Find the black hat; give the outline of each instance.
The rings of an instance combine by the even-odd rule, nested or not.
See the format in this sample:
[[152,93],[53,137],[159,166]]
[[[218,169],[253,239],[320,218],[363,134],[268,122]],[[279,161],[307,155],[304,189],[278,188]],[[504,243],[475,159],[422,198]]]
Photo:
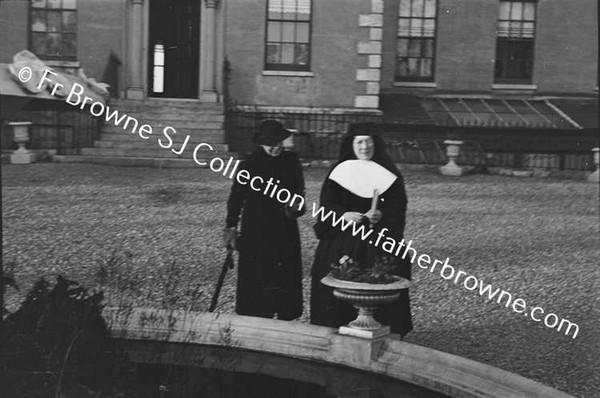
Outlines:
[[278,121],[274,119],[268,119],[263,121],[259,124],[258,128],[254,136],[254,142],[259,145],[273,146],[287,138],[291,135],[291,131],[285,129],[283,125]]

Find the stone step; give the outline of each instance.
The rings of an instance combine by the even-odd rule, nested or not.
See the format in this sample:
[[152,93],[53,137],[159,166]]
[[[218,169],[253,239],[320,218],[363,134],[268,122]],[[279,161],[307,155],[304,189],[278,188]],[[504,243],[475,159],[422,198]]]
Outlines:
[[182,128],[188,125],[192,128],[196,127],[201,128],[206,125],[210,125],[219,126],[213,128],[223,128],[224,120],[224,115],[204,115],[202,114],[194,115],[166,114],[158,112],[136,117],[139,123],[148,124],[152,126],[156,125],[160,122],[164,121],[167,124],[177,129],[178,127]]
[[[88,163],[110,165],[114,166],[135,167],[166,168],[190,168],[194,167],[199,168],[208,168],[208,164],[204,166],[199,165],[193,159],[161,158],[129,157],[99,156],[81,155],[53,155],[53,162],[66,163]],[[204,159],[200,161],[207,161],[211,159]]]
[[[139,123],[148,123],[144,120],[172,120],[176,121],[180,120],[185,121],[208,122],[224,122],[224,115],[221,113],[186,112],[169,111],[162,109],[150,109],[152,110],[134,111],[123,111],[119,110],[117,119],[121,118],[124,115],[137,119]],[[102,116],[106,123],[114,124],[115,117],[112,117],[110,121],[106,121],[106,117]],[[112,115],[112,108],[108,113]],[[125,121],[123,119],[122,125]]]
[[108,103],[109,109],[118,111],[119,113],[124,112],[134,112],[138,113],[147,110],[161,110],[167,112],[190,114],[191,113],[213,115],[225,114],[223,106],[212,106],[196,105],[192,104],[188,105],[176,105],[165,103],[166,104],[159,103],[135,101],[136,102],[123,102],[120,100],[113,100]]
[[[159,158],[184,158],[193,159],[193,154],[195,147],[191,146],[187,146],[183,152],[179,155],[175,154],[172,149],[179,151],[180,147],[174,147],[171,149],[165,149],[158,147],[152,148],[81,148],[81,155],[116,157],[136,157]],[[216,157],[227,158],[232,155],[231,153],[217,150],[213,151],[202,149],[197,151],[196,156],[198,158],[211,158]]]
[[[99,138],[95,140],[96,147],[105,147],[109,148],[120,147],[128,147],[131,145],[139,145],[144,146],[148,145],[153,146],[159,146],[159,141],[165,145],[168,145],[168,140],[162,135],[154,135],[147,139],[144,139],[137,135],[131,134],[109,134],[103,133]],[[218,135],[205,136],[191,136],[187,142],[188,146],[194,146],[203,143],[207,143],[212,146],[217,145],[225,145],[225,143],[222,135]],[[185,142],[186,136],[182,135],[172,137],[172,146],[180,146]]]
[[[172,138],[179,137],[184,137],[189,134],[192,137],[200,136],[213,137],[224,137],[224,131],[220,128],[179,128],[175,127],[175,134],[169,129],[169,134]],[[133,133],[131,128],[124,129],[120,126],[110,125],[105,124],[102,129],[101,135],[113,135],[117,134],[129,137],[139,137],[138,130]],[[152,136],[164,136],[163,132],[163,128],[157,128],[151,125],[152,129]]]
[[[200,142],[204,141],[209,142],[225,142],[225,135],[222,130],[214,129],[203,130],[201,129],[182,129],[180,130],[176,130],[176,134],[169,131],[169,136],[174,141],[184,141],[186,136],[190,135],[190,141]],[[102,140],[117,141],[133,141],[144,140],[137,131],[134,133],[118,128],[112,128],[110,129],[106,129],[101,132],[98,138]],[[151,135],[145,134],[143,135],[151,137],[149,139],[157,140],[159,138],[167,139],[162,130],[153,130]]]
[[211,102],[203,102],[198,99],[182,98],[169,98],[149,97],[144,99],[138,99],[116,98],[111,99],[111,101],[126,104],[139,104],[143,103],[156,104],[166,104],[178,106],[198,106],[210,108],[210,107],[217,108],[225,106],[223,103]]
[[168,110],[180,112],[198,112],[218,114],[224,114],[224,108],[223,104],[203,103],[191,100],[157,100],[153,99],[141,100],[127,100],[119,99],[117,100],[111,100],[108,106],[112,109],[116,109],[126,111],[141,111],[149,109],[155,109]]
[[[223,121],[188,121],[184,120],[182,121],[178,120],[168,121],[159,118],[153,119],[134,118],[138,121],[137,130],[143,125],[146,124],[152,128],[153,133],[160,132],[166,127],[169,126],[173,128],[177,131],[185,129],[205,130],[203,129],[212,130],[223,129],[224,125]],[[131,120],[124,130],[125,120],[117,126],[112,120],[109,122],[104,122],[103,131],[113,131],[118,130],[131,132],[135,128],[135,123]]]
[[[94,148],[103,148],[112,149],[116,148],[125,149],[154,149],[159,148],[163,150],[171,150],[169,149],[164,149],[159,145],[157,140],[145,140],[138,138],[138,141],[118,141],[96,140],[94,144]],[[196,146],[201,143],[208,143],[215,151],[222,152],[227,152],[230,147],[226,144],[215,142],[211,143],[206,141],[195,141],[189,140],[186,146],[186,150],[191,150],[193,151]],[[183,142],[178,142],[174,141],[172,148],[179,150]],[[207,146],[203,146],[201,150],[204,150],[211,151]]]
[[[174,127],[175,129],[182,128],[223,128],[224,121],[224,117],[204,117],[204,115],[187,117],[172,114],[166,115],[157,111],[156,113],[145,115],[129,115],[138,121],[138,125],[147,124],[154,127],[160,124],[163,127],[168,125]],[[109,125],[116,126],[113,118],[109,121],[103,121],[105,125]],[[125,119],[117,126],[123,126],[126,120]],[[130,121],[129,126],[133,126],[134,122]]]
[[[227,158],[234,155],[228,152],[229,148],[225,143],[224,124],[224,104],[204,103],[196,100],[154,99],[142,100],[115,99],[110,102],[109,108],[138,121],[136,132],[132,133],[134,125],[131,121],[125,130],[122,122],[117,127],[112,120],[104,123],[99,139],[95,141],[94,148],[85,148],[81,150],[81,157],[66,158],[62,161],[87,161],[113,164],[107,159],[116,159],[114,164],[131,165],[153,165],[157,162],[162,165],[166,161],[189,161],[193,165],[199,166],[193,161],[194,148],[200,143],[210,143],[215,151],[208,150],[205,146],[195,154],[199,160],[217,157]],[[171,148],[162,148],[157,140],[167,141],[162,129],[167,127],[171,127],[169,135],[173,141]],[[150,137],[144,140],[138,133],[137,129],[145,123],[152,128],[152,134],[144,133]],[[189,135],[189,139],[181,155],[175,154],[172,149],[179,151]]]

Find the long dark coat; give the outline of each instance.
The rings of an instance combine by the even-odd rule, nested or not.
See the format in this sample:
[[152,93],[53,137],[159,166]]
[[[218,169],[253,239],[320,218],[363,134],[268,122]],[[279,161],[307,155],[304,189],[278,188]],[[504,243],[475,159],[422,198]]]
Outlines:
[[[304,198],[304,182],[301,165],[295,153],[286,151],[275,157],[267,155],[262,148],[258,148],[248,159],[240,163],[240,170],[247,170],[251,178],[259,176],[264,180],[265,184],[259,184],[260,180],[255,180],[255,189],[260,185],[260,191],[253,190],[249,183],[242,185],[235,179],[228,202],[226,227],[236,226],[241,215],[241,233],[238,242],[239,257],[236,308],[237,314],[271,318],[276,313],[279,319],[290,320],[301,316],[303,307],[302,290],[302,272],[301,251],[298,227],[295,217],[286,216],[285,206],[275,198],[277,193],[282,187]],[[272,177],[278,187],[273,198],[270,197],[273,185],[265,196],[266,182]],[[299,204],[298,199],[293,204]]]
[[[356,318],[357,311],[353,306],[334,297],[331,289],[319,281],[328,274],[332,263],[337,264],[342,255],[348,255],[357,260],[361,265],[372,266],[375,255],[386,253],[381,248],[384,237],[377,248],[367,242],[377,240],[377,233],[386,226],[389,230],[385,232],[385,236],[390,237],[399,242],[403,238],[407,200],[402,176],[395,169],[398,179],[380,196],[378,208],[382,213],[382,220],[372,227],[373,231],[365,242],[358,235],[354,237],[349,229],[342,233],[339,225],[334,228],[331,224],[331,217],[324,222],[319,220],[315,225],[315,231],[319,240],[312,270],[311,299],[311,323],[325,326],[338,327],[348,323]],[[323,185],[320,200],[321,204],[327,211],[334,210],[337,218],[347,211],[366,212],[371,208],[371,199],[359,197],[328,178]],[[375,313],[375,319],[384,324],[390,326],[393,333],[398,333],[403,336],[412,330],[412,323],[408,290],[403,290],[397,302],[380,307]],[[407,260],[394,256],[395,274],[411,279],[411,264],[407,255]],[[367,222],[365,229],[369,227]]]

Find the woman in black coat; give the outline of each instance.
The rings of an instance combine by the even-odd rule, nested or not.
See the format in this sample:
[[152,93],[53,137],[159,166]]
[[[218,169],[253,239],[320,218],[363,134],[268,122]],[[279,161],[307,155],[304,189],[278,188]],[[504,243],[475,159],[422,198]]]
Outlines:
[[[311,323],[325,326],[338,327],[346,324],[355,319],[357,311],[348,303],[335,298],[331,288],[322,284],[320,280],[329,273],[332,264],[338,264],[341,257],[347,255],[359,263],[362,268],[369,268],[373,266],[375,258],[384,255],[391,259],[394,269],[393,273],[407,279],[411,279],[411,264],[408,257],[404,259],[390,254],[381,243],[385,238],[378,238],[380,231],[393,241],[400,242],[403,238],[407,200],[403,178],[385,151],[384,142],[376,133],[376,125],[369,123],[351,125],[341,147],[339,160],[329,173],[322,187],[320,201],[326,212],[333,210],[338,217],[354,221],[357,226],[364,226],[364,231],[373,230],[366,240],[361,239],[360,234],[353,236],[350,228],[345,231],[341,230],[340,225],[332,226],[331,217],[324,221],[318,220],[314,227],[319,243],[316,251],[312,272],[310,315]],[[384,324],[390,326],[392,332],[403,336],[413,329],[408,292],[405,288],[397,301],[380,307],[374,314],[375,319]],[[379,195],[376,211],[371,210],[374,193],[372,188],[377,188]]]
[[[301,316],[303,308],[302,287],[302,269],[300,239],[296,218],[304,212],[304,182],[301,164],[296,154],[282,149],[282,141],[291,134],[276,120],[267,120],[260,125],[254,140],[259,146],[247,159],[240,164],[239,173],[245,174],[244,179],[235,178],[228,202],[225,235],[225,243],[236,247],[239,252],[239,259],[236,304],[236,314],[270,318],[276,314],[278,319],[291,320]],[[241,215],[241,229],[239,239],[237,235],[237,227]]]

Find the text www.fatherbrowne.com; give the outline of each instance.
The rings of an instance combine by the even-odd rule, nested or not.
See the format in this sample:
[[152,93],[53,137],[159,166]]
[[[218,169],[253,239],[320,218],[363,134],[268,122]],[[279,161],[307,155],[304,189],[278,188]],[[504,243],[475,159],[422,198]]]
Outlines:
[[[526,315],[536,322],[542,322],[547,327],[563,331],[567,336],[573,331],[572,338],[577,337],[579,330],[578,325],[553,313],[547,313],[540,307],[534,307],[529,310],[525,300],[521,298],[515,298],[507,291],[493,288],[476,277],[454,267],[449,264],[449,257],[444,261],[434,259],[432,265],[430,256],[426,254],[417,255],[417,251],[412,246],[412,239],[407,242],[403,239],[399,241],[385,235],[387,228],[382,228],[377,234],[375,240],[368,238],[374,233],[372,229],[345,219],[332,211],[327,211],[313,203],[312,214],[313,218],[318,217],[324,222],[330,219],[333,226],[344,231],[351,227],[352,236],[359,236],[363,240],[391,254],[405,258],[410,254],[410,260],[423,269],[429,269],[432,274],[437,268],[442,278],[457,284],[461,283],[467,290],[476,291],[490,301],[495,300],[500,305],[505,298],[505,307],[511,307],[514,312]],[[143,139],[148,139],[152,132],[152,127],[144,124],[138,128],[138,121],[132,117],[110,109],[101,102],[94,102],[90,97],[84,96],[84,87],[74,82],[65,101],[82,109],[88,104],[91,115],[98,116],[104,114],[107,122],[113,121],[116,126],[122,125],[123,129],[136,133]],[[236,180],[243,185],[249,184],[254,191],[261,191],[255,184],[263,184],[264,180],[257,176],[252,177],[246,170],[237,171],[239,160],[233,162],[232,157],[227,163],[219,157],[214,157],[210,162],[209,168],[217,173],[224,170],[223,175]],[[278,185],[269,179],[263,193],[285,204],[292,205],[298,200],[298,209],[304,206],[304,198],[298,195],[292,195],[287,189],[277,189]],[[172,148],[173,142],[170,135],[176,133],[174,128],[168,126],[163,129],[163,137],[167,142],[158,139],[158,144],[165,149],[169,149],[178,155],[182,153],[189,138],[188,136],[179,150]],[[49,70],[45,70],[38,84],[38,89],[46,82],[52,85],[51,95],[55,95],[57,90],[63,85],[52,81],[50,77],[57,74]],[[29,67],[23,67],[17,75],[22,82],[28,82],[34,75]],[[196,158],[197,152],[203,148],[213,149],[209,144],[201,143],[194,149],[193,160],[201,166],[207,166],[206,162]]]
[[318,207],[313,202],[312,216],[324,222],[330,219],[331,224],[335,227],[339,226],[342,231],[350,230],[353,236],[359,236],[362,240],[382,249],[388,253],[397,256],[401,256],[404,260],[408,255],[412,263],[416,263],[421,269],[428,269],[432,274],[437,270],[442,278],[457,284],[462,284],[465,289],[476,292],[490,301],[494,301],[498,304],[504,303],[506,308],[510,307],[516,313],[525,315],[536,322],[542,322],[547,328],[555,328],[559,331],[564,331],[565,336],[572,332],[572,339],[577,337],[579,330],[578,325],[553,313],[547,313],[539,306],[529,308],[525,300],[517,297],[513,299],[513,295],[507,291],[496,288],[480,279],[461,270],[457,270],[454,266],[449,264],[449,257],[444,261],[436,259],[432,260],[430,256],[426,254],[418,255],[416,250],[412,246],[412,239],[407,242],[403,239],[398,241],[391,237],[385,235],[387,228],[382,228],[374,238],[368,239],[375,232],[363,224],[359,225],[350,220],[346,220],[340,215],[331,210],[327,212],[322,206]]

